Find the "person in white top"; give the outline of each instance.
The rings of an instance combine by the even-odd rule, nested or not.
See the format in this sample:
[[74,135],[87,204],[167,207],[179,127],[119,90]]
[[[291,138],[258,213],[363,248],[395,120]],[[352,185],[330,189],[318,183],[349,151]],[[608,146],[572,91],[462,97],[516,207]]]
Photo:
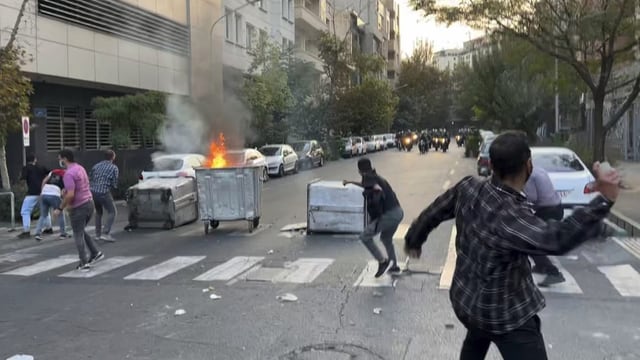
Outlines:
[[[42,230],[45,225],[46,219],[46,215],[49,214],[50,210],[59,208],[62,201],[61,197],[64,186],[63,182],[63,178],[65,171],[61,169],[55,169],[48,174],[43,181],[40,205],[40,216],[35,233],[35,238],[38,242],[42,240]],[[60,229],[60,238],[67,238],[64,215],[60,214],[58,218]]]

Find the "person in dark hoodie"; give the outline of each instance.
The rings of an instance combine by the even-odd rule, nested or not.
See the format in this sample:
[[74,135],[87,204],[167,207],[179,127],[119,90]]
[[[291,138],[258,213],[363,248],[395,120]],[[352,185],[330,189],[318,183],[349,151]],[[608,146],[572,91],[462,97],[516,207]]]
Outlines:
[[[363,195],[366,200],[370,222],[360,235],[361,240],[379,264],[375,277],[379,277],[388,271],[394,273],[399,273],[400,269],[397,264],[397,260],[393,243],[393,236],[403,218],[404,214],[396,195],[389,183],[383,178],[377,174],[368,158],[363,158],[358,161],[358,169],[362,178],[361,182],[357,182],[344,180],[343,185],[352,184],[364,188]],[[388,257],[383,256],[379,249],[373,241],[373,238],[379,233]]]

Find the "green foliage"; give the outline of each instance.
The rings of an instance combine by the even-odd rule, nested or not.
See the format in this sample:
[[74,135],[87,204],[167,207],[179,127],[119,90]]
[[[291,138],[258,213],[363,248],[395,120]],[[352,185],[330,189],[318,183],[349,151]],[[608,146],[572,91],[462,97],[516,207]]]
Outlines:
[[125,148],[131,145],[131,134],[138,128],[142,133],[142,137],[156,139],[159,130],[166,121],[166,94],[151,91],[127,96],[104,98],[106,97],[97,97],[92,100],[92,105],[94,108],[94,116],[99,120],[111,122],[112,132],[112,143],[115,148]]
[[340,40],[334,35],[328,32],[324,32],[319,39],[319,55],[324,64],[324,71],[329,80],[329,90],[330,96],[336,92],[347,88],[350,84],[352,72],[352,58],[347,45],[346,40]]
[[391,126],[398,102],[398,99],[387,81],[369,78],[360,85],[351,88],[345,91],[340,97],[337,102],[337,112],[339,121],[334,129],[341,134],[374,134],[389,131]]
[[295,104],[295,99],[289,86],[286,59],[286,54],[281,51],[280,47],[272,43],[267,38],[261,38],[255,49],[251,51],[252,63],[243,88],[244,94],[254,116],[252,125],[258,137],[257,145],[268,143],[279,143],[286,142],[289,130],[285,118]]
[[0,85],[0,121],[0,146],[6,145],[6,139],[9,133],[20,131],[21,127],[21,117],[29,115],[29,95],[33,92],[33,88],[29,79],[22,74],[19,67],[24,64],[23,60],[26,56],[26,52],[22,49],[14,47],[9,48],[4,48],[0,49]]
[[451,101],[451,80],[448,73],[439,70],[433,66],[431,61],[432,55],[430,47],[426,44],[414,48],[413,54],[402,62],[397,88],[399,99],[398,112],[394,129],[421,129],[437,127],[443,127],[448,120]]
[[479,152],[479,149],[481,141],[481,137],[479,131],[475,130],[468,134],[465,140],[465,157],[470,157],[474,158],[478,156]]

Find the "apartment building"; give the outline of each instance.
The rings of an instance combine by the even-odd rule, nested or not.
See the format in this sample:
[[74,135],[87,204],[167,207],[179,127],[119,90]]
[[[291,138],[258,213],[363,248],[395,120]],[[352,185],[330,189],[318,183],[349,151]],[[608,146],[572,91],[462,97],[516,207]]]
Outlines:
[[389,32],[387,64],[387,77],[391,84],[395,86],[399,76],[401,62],[400,39],[399,22],[400,24],[400,10],[399,5],[396,0],[387,0],[386,5],[389,16],[387,22],[388,32]]
[[[33,152],[44,163],[55,164],[56,152],[63,148],[76,149],[81,162],[92,163],[101,156],[100,150],[111,147],[111,123],[97,122],[92,115],[91,100],[98,96],[117,96],[147,90],[155,90],[177,95],[192,95],[197,98],[215,95],[214,89],[222,86],[220,52],[212,50],[221,47],[221,41],[210,26],[221,16],[221,0],[123,0],[115,1],[93,0],[29,0],[18,31],[17,44],[25,49],[31,59],[22,69],[32,80],[34,91],[31,100],[31,145],[27,152]],[[0,44],[5,44],[17,18],[22,0],[0,0]],[[143,137],[139,130],[131,134],[132,149],[123,150],[131,160],[148,159],[148,154],[156,145],[156,139]],[[14,181],[22,162],[22,137],[17,135],[8,139],[9,168]],[[209,99],[213,104],[222,102],[220,96]]]
[[326,0],[295,0],[295,56],[299,59],[313,64],[316,71],[320,74],[323,72],[323,63],[319,55],[319,40],[323,33],[329,31],[329,25],[331,22],[330,16],[334,16],[334,12],[331,3]]
[[[296,36],[295,31],[296,9],[293,0],[245,0],[224,0],[224,12],[226,16],[223,21],[224,31],[223,62],[226,70],[225,75],[232,73],[239,76],[248,70],[252,60],[250,52],[261,37],[267,38],[272,42],[280,45],[284,48],[293,48]],[[232,81],[237,84],[236,77],[224,80],[228,83]]]
[[475,61],[477,61],[479,57],[489,55],[495,47],[499,47],[499,42],[494,41],[490,36],[483,36],[464,42],[462,49],[446,49],[434,53],[433,64],[442,71],[452,71],[458,66],[464,66],[473,67]]

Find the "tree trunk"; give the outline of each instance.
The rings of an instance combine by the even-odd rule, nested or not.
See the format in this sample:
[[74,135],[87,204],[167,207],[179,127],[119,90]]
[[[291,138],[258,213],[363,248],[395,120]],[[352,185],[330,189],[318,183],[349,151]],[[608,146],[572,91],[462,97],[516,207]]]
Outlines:
[[9,176],[8,172],[6,154],[6,145],[0,145],[0,180],[2,184],[1,188],[3,192],[4,191],[11,191],[11,185]]
[[594,95],[594,109],[592,123],[593,121],[592,146],[591,163],[598,161],[603,161],[605,156],[605,151],[606,135],[604,131],[604,125],[603,121],[604,111],[604,95]]

